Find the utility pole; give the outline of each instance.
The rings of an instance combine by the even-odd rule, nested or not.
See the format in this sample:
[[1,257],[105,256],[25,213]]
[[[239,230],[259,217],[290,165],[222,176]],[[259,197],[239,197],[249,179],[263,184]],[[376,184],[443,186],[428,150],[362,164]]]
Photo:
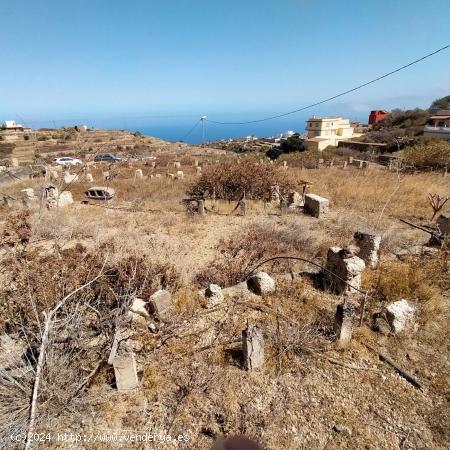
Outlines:
[[200,120],[201,120],[202,126],[202,145],[204,148],[205,142],[205,121],[207,118],[207,116],[202,116]]

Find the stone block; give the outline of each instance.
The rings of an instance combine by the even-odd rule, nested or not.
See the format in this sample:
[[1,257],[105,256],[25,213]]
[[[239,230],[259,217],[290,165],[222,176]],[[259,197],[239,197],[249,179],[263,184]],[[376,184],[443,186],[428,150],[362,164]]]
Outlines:
[[295,208],[300,206],[302,202],[303,199],[301,194],[295,191],[288,193],[288,207],[291,208]]
[[247,281],[248,289],[258,295],[262,295],[274,292],[276,288],[275,282],[267,273],[263,272],[257,272],[256,274],[251,276]]
[[354,255],[347,250],[336,247],[331,247],[328,251],[326,264],[324,274],[324,287],[328,290],[338,295],[347,294],[356,294],[361,285],[361,273],[365,268],[365,264],[363,260],[357,256]]
[[138,179],[143,179],[143,173],[142,169],[136,169],[135,172],[135,178]]
[[305,200],[304,209],[305,213],[317,218],[318,218],[325,214],[329,212],[329,200],[318,195],[314,194],[305,194]]
[[72,195],[70,191],[63,191],[59,194],[58,203],[58,207],[64,207],[69,205],[73,203],[74,202],[73,199]]
[[156,317],[160,319],[167,319],[170,314],[170,308],[172,304],[172,297],[170,293],[166,290],[161,289],[156,292],[150,297],[149,302],[149,308],[151,313]]
[[353,328],[354,312],[354,308],[349,302],[344,302],[337,305],[335,316],[334,325],[334,331],[337,337],[338,346],[342,348],[346,347],[350,341],[352,336]]
[[244,368],[247,370],[254,370],[260,368],[264,365],[264,340],[262,332],[260,328],[256,326],[248,325],[247,328],[242,331],[242,345],[244,364]]
[[404,299],[397,301],[392,303],[388,305],[386,313],[386,317],[389,324],[394,333],[398,333],[403,331],[410,327],[414,322],[414,320],[417,310],[414,306]]
[[356,232],[354,236],[355,241],[359,249],[358,256],[363,259],[367,267],[376,268],[378,264],[379,258],[379,251],[381,240],[381,235],[370,233]]
[[93,175],[90,173],[86,173],[86,176],[85,177],[87,182],[92,183],[94,180]]
[[136,363],[134,355],[132,352],[128,352],[121,355],[116,355],[113,361],[113,365],[116,383],[117,388],[119,392],[124,392],[124,393],[132,391],[139,387],[139,383],[137,373]]
[[450,213],[444,213],[439,216],[436,223],[438,227],[441,234],[448,236],[450,236]]

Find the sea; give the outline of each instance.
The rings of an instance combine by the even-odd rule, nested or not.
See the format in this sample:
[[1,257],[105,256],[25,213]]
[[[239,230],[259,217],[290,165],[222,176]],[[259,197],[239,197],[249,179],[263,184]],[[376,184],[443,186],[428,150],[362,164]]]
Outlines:
[[[72,126],[82,123],[90,127],[105,129],[127,130],[133,132],[139,132],[144,135],[156,137],[168,141],[182,141],[192,144],[207,142],[241,138],[249,136],[262,137],[277,137],[289,131],[293,131],[301,134],[305,132],[306,121],[312,114],[297,113],[285,117],[259,122],[240,124],[235,122],[246,122],[266,117],[260,114],[230,115],[215,115],[207,118],[203,127],[199,116],[191,115],[169,116],[155,116],[137,117],[129,116],[125,118],[86,119],[80,118],[76,120],[48,120],[29,124],[34,128]],[[367,122],[367,114],[354,114],[352,116],[342,115],[352,120]],[[218,124],[213,122],[234,122],[230,124]],[[320,116],[336,116],[336,114],[325,114]]]

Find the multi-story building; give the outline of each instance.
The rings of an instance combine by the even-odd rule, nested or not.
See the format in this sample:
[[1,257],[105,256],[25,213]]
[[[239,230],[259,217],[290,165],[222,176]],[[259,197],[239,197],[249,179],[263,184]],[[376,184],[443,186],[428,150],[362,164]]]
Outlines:
[[444,139],[450,139],[450,110],[436,110],[431,112],[432,114],[427,124],[424,128],[424,136],[439,138]]
[[308,119],[306,128],[307,134],[306,146],[310,149],[322,150],[329,146],[337,146],[339,142],[355,136],[353,127],[350,124],[349,120],[340,117],[318,118],[314,116],[312,118]]

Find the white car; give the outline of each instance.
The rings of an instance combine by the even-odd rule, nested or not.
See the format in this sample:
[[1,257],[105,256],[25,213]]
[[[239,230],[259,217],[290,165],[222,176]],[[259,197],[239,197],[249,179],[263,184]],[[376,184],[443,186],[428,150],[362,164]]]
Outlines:
[[54,164],[63,165],[71,165],[69,166],[77,165],[81,165],[82,163],[83,162],[79,159],[74,158],[70,157],[60,157],[53,159],[53,161]]

